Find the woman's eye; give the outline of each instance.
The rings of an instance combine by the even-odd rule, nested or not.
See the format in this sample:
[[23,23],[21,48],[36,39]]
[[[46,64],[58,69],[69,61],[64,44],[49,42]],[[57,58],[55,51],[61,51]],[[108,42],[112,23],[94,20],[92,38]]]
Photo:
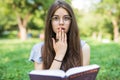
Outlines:
[[60,19],[57,17],[53,17],[53,21],[54,20],[56,21]]
[[70,20],[70,17],[66,17],[68,16],[64,17],[65,22],[66,21]]

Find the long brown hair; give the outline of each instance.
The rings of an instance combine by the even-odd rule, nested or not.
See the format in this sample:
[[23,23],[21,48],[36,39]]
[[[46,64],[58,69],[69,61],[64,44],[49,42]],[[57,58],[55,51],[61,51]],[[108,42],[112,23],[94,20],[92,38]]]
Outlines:
[[74,13],[70,5],[63,1],[59,0],[54,3],[53,4],[48,11],[48,13],[46,18],[45,33],[45,41],[43,49],[42,57],[43,61],[43,68],[45,69],[49,69],[52,63],[55,56],[55,52],[53,46],[52,37],[56,38],[55,37],[55,34],[52,28],[51,22],[50,18],[51,18],[56,10],[61,7],[67,10],[69,14],[72,18],[71,24],[70,25],[69,30],[67,34],[67,42],[68,46],[67,51],[62,63],[61,68],[61,69],[65,71],[72,67],[81,66],[82,64],[82,53],[80,40],[78,28],[77,23],[75,18]]

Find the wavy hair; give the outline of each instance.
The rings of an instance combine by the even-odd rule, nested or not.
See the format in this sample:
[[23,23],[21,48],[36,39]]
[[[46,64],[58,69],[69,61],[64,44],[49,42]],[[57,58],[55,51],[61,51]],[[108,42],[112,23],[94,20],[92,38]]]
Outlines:
[[45,69],[49,69],[52,63],[55,56],[55,52],[53,46],[52,37],[56,38],[54,37],[56,36],[52,28],[51,20],[50,19],[54,14],[54,13],[57,9],[61,7],[65,9],[69,14],[72,18],[72,20],[70,24],[69,30],[67,34],[67,41],[68,47],[64,58],[60,69],[64,70],[65,71],[69,69],[70,68],[78,66],[82,66],[82,53],[80,39],[79,34],[78,27],[75,17],[74,13],[70,5],[65,2],[66,1],[57,0],[57,1],[53,3],[51,7],[49,8],[48,13],[46,18],[45,29],[45,41],[42,53],[43,64],[43,68]]

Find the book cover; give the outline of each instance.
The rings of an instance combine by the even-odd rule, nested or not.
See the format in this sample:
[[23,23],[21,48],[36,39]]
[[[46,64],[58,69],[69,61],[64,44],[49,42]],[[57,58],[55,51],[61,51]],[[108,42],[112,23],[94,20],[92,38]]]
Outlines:
[[95,64],[92,65],[84,66],[71,68],[65,72],[61,70],[33,70],[29,73],[30,79],[31,80],[95,80],[97,75],[100,68],[100,66]]

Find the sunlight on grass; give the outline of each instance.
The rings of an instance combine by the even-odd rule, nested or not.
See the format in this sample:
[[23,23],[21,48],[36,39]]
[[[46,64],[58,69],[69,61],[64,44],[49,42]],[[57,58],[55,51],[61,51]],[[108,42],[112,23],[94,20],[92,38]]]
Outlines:
[[[29,80],[29,78],[28,74],[33,68],[33,63],[28,61],[29,55],[32,48],[34,44],[35,44],[41,41],[38,39],[30,39],[26,41],[23,42],[23,41],[16,39],[3,39],[1,40],[0,41],[0,60],[1,58],[0,65],[0,80]],[[97,77],[97,80],[120,80],[119,73],[120,75],[120,61],[120,54],[119,56],[120,50],[120,43],[116,43],[112,42],[108,43],[104,43],[98,42],[94,40],[86,39],[86,42],[90,45],[91,51],[91,57],[90,64],[97,64],[101,66],[99,73]]]
[[7,62],[10,60],[7,56],[6,58],[5,58],[2,60],[1,61],[6,63]]

